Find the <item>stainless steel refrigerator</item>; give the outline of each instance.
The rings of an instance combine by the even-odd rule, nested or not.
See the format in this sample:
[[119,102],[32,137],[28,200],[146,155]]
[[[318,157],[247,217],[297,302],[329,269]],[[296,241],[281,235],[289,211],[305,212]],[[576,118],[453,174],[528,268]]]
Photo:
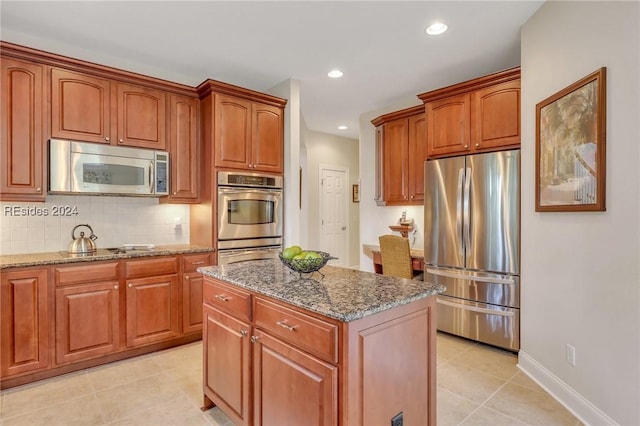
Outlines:
[[520,150],[512,150],[425,161],[425,195],[424,228],[425,280],[444,285],[448,288],[437,300],[437,322],[439,330],[515,351],[520,348],[520,178]]

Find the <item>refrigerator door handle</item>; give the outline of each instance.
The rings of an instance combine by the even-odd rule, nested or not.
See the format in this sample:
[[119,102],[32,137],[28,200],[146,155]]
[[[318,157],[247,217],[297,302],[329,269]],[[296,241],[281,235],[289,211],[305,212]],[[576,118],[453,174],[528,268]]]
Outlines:
[[478,276],[452,272],[428,268],[425,268],[425,272],[430,274],[442,276],[450,278],[461,279],[483,282],[493,283],[497,283],[515,285],[516,283],[515,279],[511,278],[498,277],[494,276]]
[[457,195],[456,218],[456,233],[458,240],[458,248],[459,254],[462,258],[464,256],[463,233],[463,198],[464,172],[464,168],[460,168],[458,175]]
[[446,301],[441,299],[436,299],[436,303],[452,307],[480,313],[500,316],[511,317],[515,315],[515,311],[501,311],[489,309],[458,303]]
[[464,199],[464,215],[463,219],[464,225],[463,227],[464,231],[464,243],[466,256],[465,257],[465,264],[466,264],[471,252],[470,248],[471,248],[470,221],[471,220],[470,213],[471,205],[470,196],[471,174],[471,168],[467,167],[465,173],[464,191],[463,195]]

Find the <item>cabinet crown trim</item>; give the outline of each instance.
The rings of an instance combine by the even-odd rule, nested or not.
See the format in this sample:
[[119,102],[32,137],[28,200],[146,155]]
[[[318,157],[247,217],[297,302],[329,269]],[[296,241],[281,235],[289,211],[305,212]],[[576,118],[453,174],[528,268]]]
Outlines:
[[490,86],[514,80],[520,79],[520,67],[516,67],[509,69],[484,76],[449,86],[417,95],[419,99],[420,99],[425,103],[453,96],[467,93]]
[[143,86],[154,89],[158,89],[191,97],[195,97],[194,88],[190,86],[152,77],[99,64],[52,53],[11,43],[4,41],[0,41],[0,50],[3,57],[10,57],[16,59],[29,61],[64,69],[75,72],[88,73],[95,77],[103,78],[113,80],[124,83]]
[[207,79],[196,88],[197,91],[201,99],[212,93],[226,94],[253,101],[256,101],[280,108],[284,108],[288,100],[260,92],[255,91],[241,87],[211,79]]
[[408,108],[407,108],[389,113],[382,115],[371,120],[371,123],[376,127],[387,122],[398,119],[405,118],[419,114],[424,112],[425,108],[423,104]]

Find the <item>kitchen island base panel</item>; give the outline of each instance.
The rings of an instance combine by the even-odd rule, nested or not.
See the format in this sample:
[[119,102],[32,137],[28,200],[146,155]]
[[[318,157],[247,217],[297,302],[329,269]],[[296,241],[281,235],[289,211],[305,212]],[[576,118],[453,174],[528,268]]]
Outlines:
[[388,425],[394,416],[403,411],[404,424],[436,425],[436,360],[435,297],[429,297],[345,324],[345,341],[343,357],[345,367],[341,381],[342,425]]

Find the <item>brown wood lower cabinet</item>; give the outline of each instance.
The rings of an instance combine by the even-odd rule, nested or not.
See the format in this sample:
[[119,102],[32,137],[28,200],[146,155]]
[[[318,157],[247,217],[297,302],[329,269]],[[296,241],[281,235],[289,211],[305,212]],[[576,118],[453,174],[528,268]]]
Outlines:
[[0,287],[0,375],[4,377],[46,369],[49,365],[49,307],[48,284],[48,269],[29,269],[6,272],[2,272]]
[[56,362],[60,364],[91,358],[119,350],[119,288],[118,281],[108,281],[60,288],[56,289]]
[[201,274],[192,272],[183,274],[182,283],[182,307],[183,311],[182,320],[182,333],[198,332],[202,330],[203,317],[202,304],[202,293],[203,279]]
[[85,265],[62,266],[54,268],[55,284],[55,318],[56,364],[62,364],[92,358],[117,351],[120,345],[119,338],[119,264],[118,261]]
[[126,343],[128,347],[133,347],[165,340],[177,337],[180,333],[181,322],[179,317],[180,309],[180,282],[177,274],[178,270],[178,260],[174,257],[162,258],[127,261],[125,266],[126,274]]
[[184,254],[182,260],[182,333],[199,333],[202,331],[203,315],[202,307],[203,297],[203,278],[201,274],[196,271],[198,267],[212,265],[214,262],[212,253]]
[[200,339],[202,327],[202,276],[195,271],[199,267],[213,263],[212,252],[190,254],[64,264],[41,267],[2,269],[0,292],[0,388],[6,388],[194,341]]
[[257,329],[252,337],[254,341],[253,356],[254,400],[254,425],[317,425],[328,426],[338,424],[338,367],[323,361],[291,345],[281,341]]
[[235,425],[389,425],[393,417],[401,413],[405,425],[436,425],[435,297],[429,297],[348,322],[341,322],[234,286],[205,275],[203,308],[205,319],[203,336],[204,366],[203,385],[205,408],[217,404]]
[[251,329],[250,324],[235,318],[214,307],[203,305],[204,319],[203,340],[210,343],[204,354],[203,386],[206,394],[211,396],[236,426],[249,424],[250,405],[250,355],[251,347],[249,334]]

